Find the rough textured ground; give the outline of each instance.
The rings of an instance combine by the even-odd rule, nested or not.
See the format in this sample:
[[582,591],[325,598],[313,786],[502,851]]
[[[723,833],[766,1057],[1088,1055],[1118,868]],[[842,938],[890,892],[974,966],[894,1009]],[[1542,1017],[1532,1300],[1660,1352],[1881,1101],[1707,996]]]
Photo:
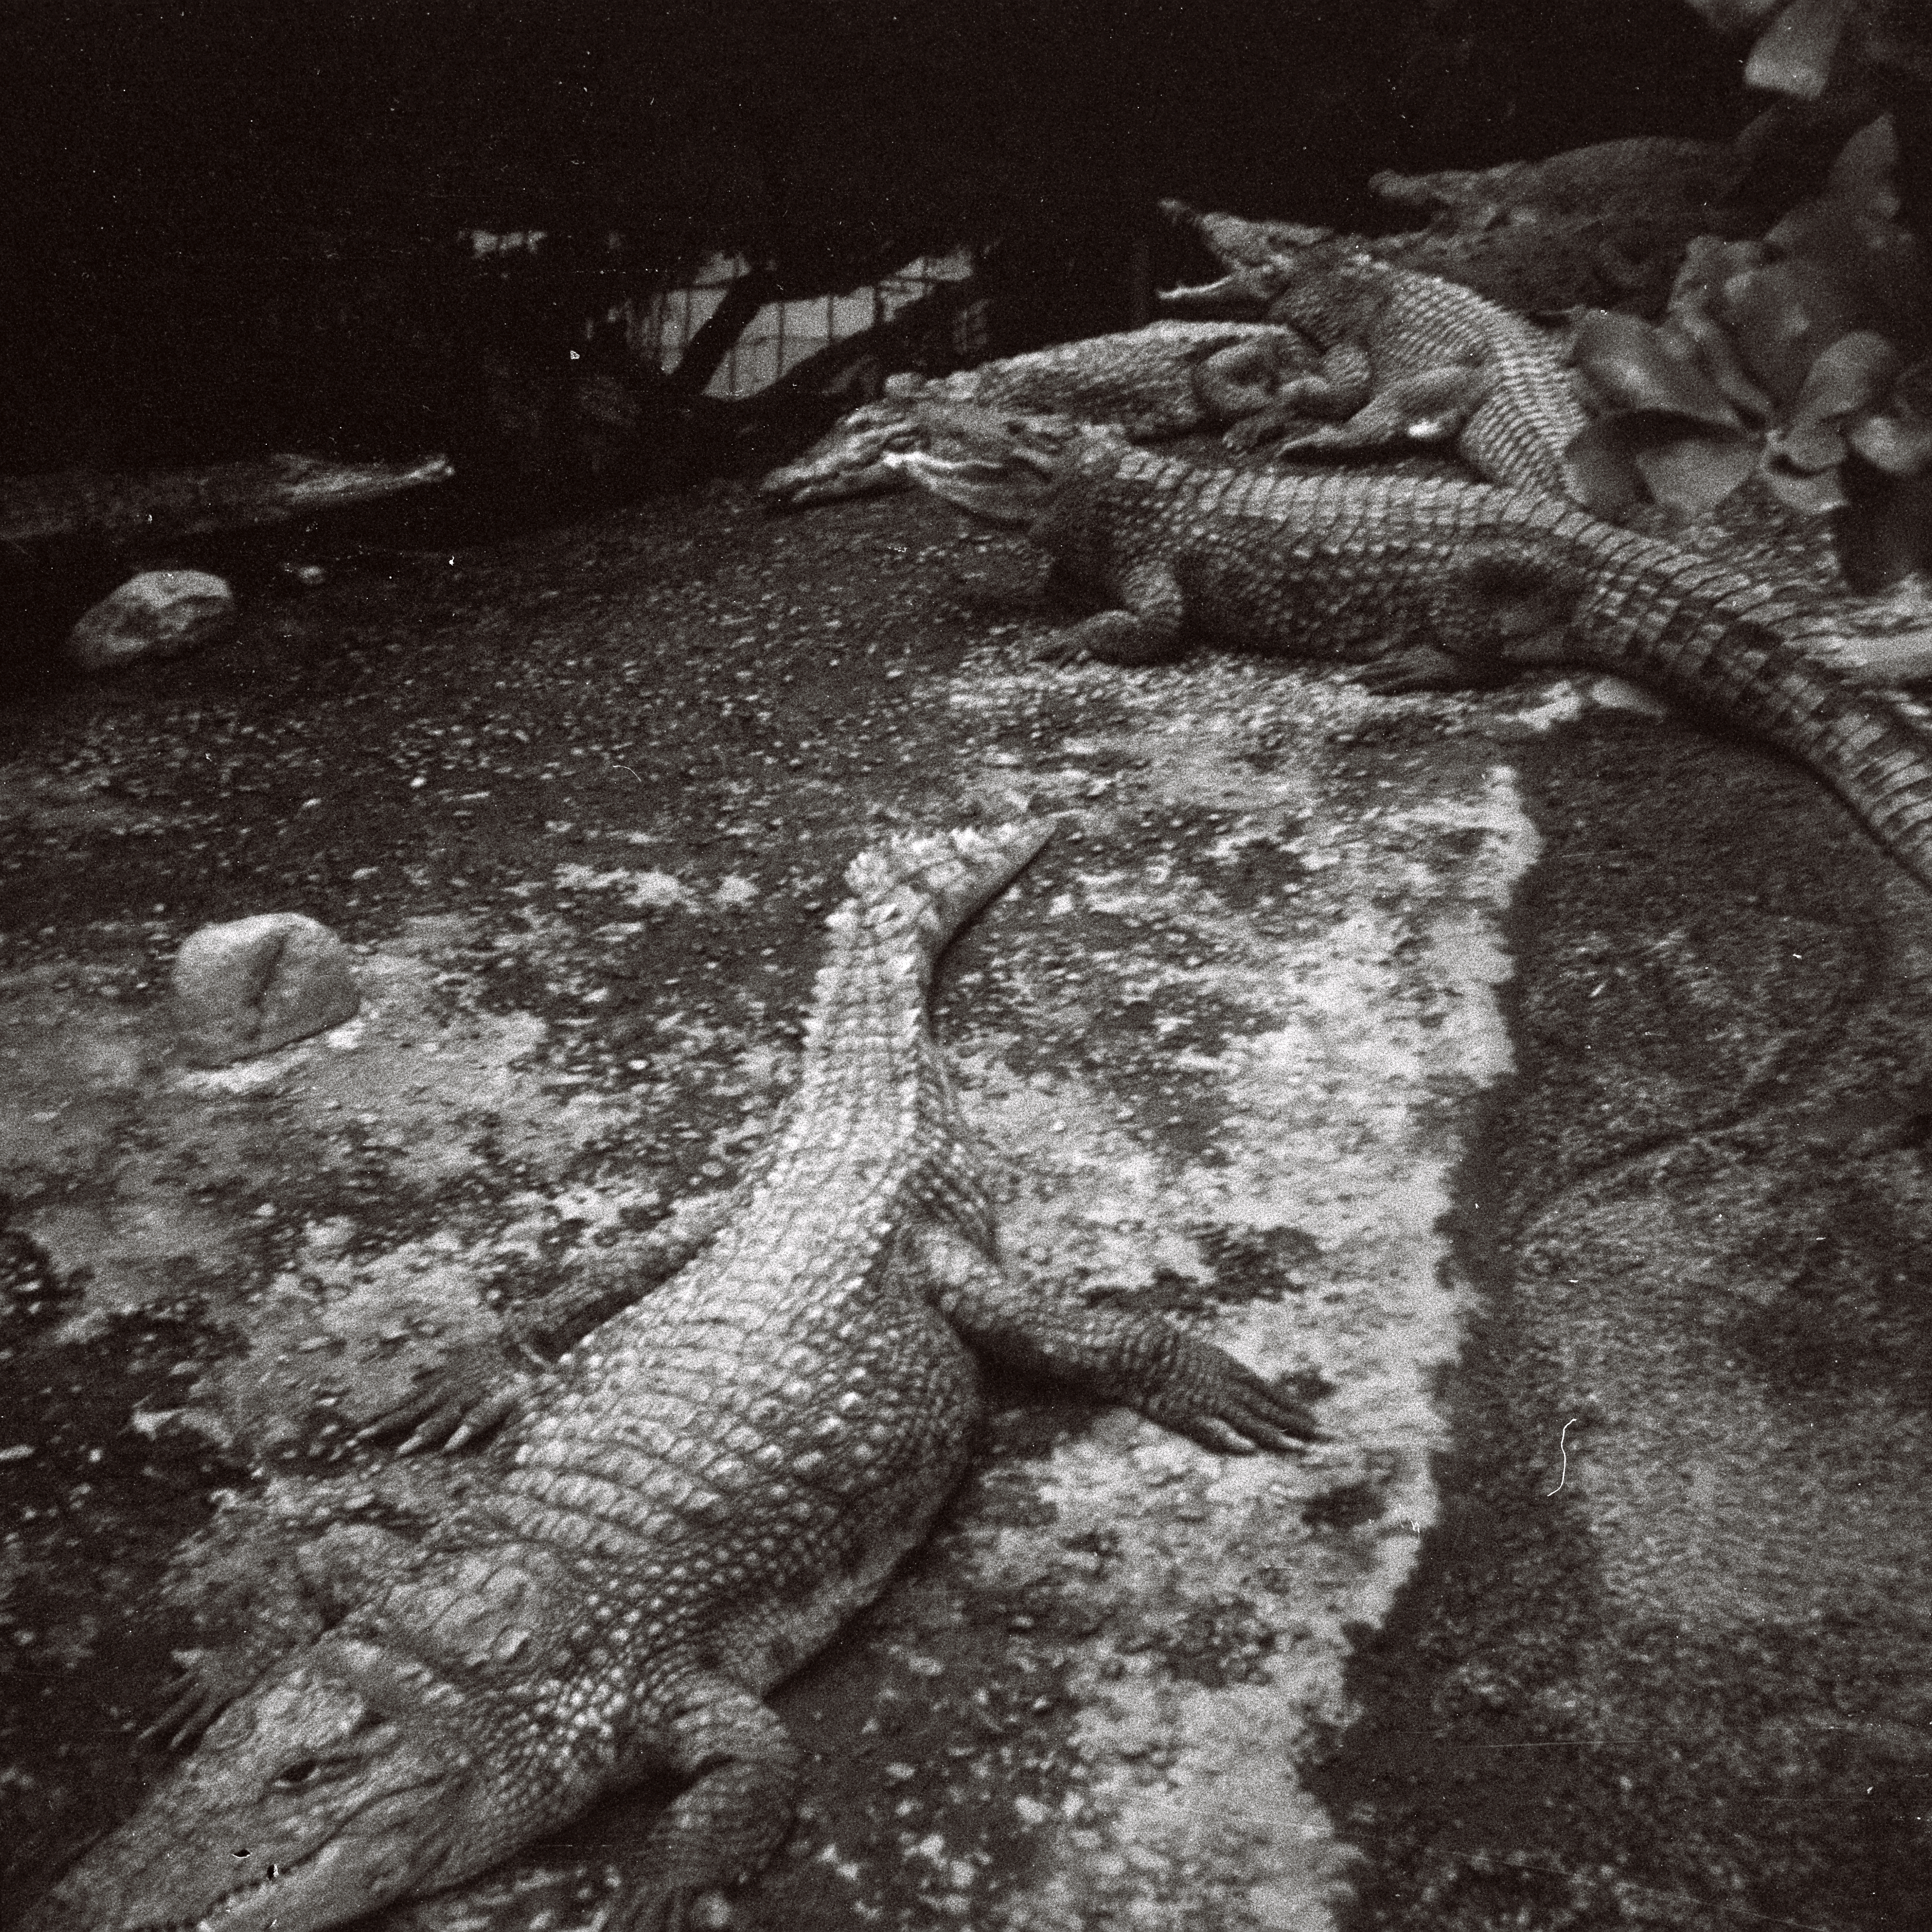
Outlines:
[[[677,1198],[734,1174],[790,1076],[792,1042],[840,868],[880,827],[1040,809],[1066,814],[1064,836],[950,958],[939,1016],[968,1112],[998,1162],[1012,1258],[1041,1292],[1132,1298],[1186,1313],[1258,1364],[1324,1387],[1334,1442],[1300,1460],[1220,1461],[1132,1418],[1006,1382],[976,1475],[882,1602],[778,1699],[813,1754],[808,1808],[786,1856],[740,1907],[747,1926],[1349,1928],[1894,1927],[1926,1919],[1926,1321],[1916,1263],[1931,1218],[1927,904],[1804,776],[1588,686],[1388,702],[1287,666],[1204,654],[1172,670],[1034,670],[1024,652],[1048,622],[1024,549],[906,497],[767,520],[730,486],[611,512],[572,528],[337,572],[308,597],[257,601],[231,646],[109,683],[38,690],[0,717],[4,884],[0,1619],[10,1900],[27,1897],[162,1768],[132,1734],[160,1703],[169,1652],[221,1613],[237,1540],[322,1492],[351,1515],[446,1479],[345,1444],[417,1364],[551,1281],[574,1249],[632,1243]],[[162,985],[174,947],[203,921],[279,908],[314,914],[357,947],[364,1010],[336,1034],[219,1073],[171,1059]],[[586,1928],[601,1922],[601,1845],[633,1829],[640,1793],[500,1879],[386,1924]]]

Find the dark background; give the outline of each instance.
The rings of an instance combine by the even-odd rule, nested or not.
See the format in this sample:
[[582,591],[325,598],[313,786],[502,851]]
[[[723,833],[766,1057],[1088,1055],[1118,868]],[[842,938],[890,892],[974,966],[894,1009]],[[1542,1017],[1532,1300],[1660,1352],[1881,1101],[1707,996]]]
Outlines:
[[[1358,227],[1390,225],[1365,186],[1373,170],[1481,165],[1639,131],[1728,136],[1756,110],[1739,84],[1746,44],[1718,39],[1682,0],[862,0],[626,6],[544,0],[319,0],[301,10],[249,0],[11,0],[0,34],[8,100],[0,153],[8,189],[3,281],[15,310],[0,369],[0,470],[194,460],[284,446],[395,452],[447,442],[479,402],[478,358],[542,364],[585,314],[722,248],[740,249],[794,295],[854,286],[928,248],[997,243],[994,352],[1125,322],[1135,238],[1150,238],[1156,277],[1178,272],[1184,257],[1152,212],[1158,196]],[[542,262],[479,271],[455,238],[473,228],[548,230]]]

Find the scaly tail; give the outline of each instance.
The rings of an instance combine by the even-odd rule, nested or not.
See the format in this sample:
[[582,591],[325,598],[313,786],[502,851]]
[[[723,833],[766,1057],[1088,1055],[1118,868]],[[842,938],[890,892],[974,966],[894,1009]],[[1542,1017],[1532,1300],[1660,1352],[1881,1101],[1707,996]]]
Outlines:
[[1013,880],[1052,836],[1053,825],[1038,820],[1017,820],[984,833],[969,827],[936,836],[903,835],[854,860],[846,877],[855,897],[841,907],[829,922],[834,934],[862,932],[882,954],[897,951],[922,988],[938,958],[960,928]]
[[[886,1089],[936,1067],[925,1006],[935,961],[958,930],[1025,866],[1052,835],[1051,824],[1022,820],[986,833],[968,829],[934,836],[901,835],[854,860],[846,875],[854,892],[827,920],[832,944],[817,976],[805,1040],[806,1070],[800,1094],[815,1080],[829,1080],[841,1092],[850,1088]],[[824,1058],[827,1040],[841,1042],[835,1065]],[[829,1096],[819,1103],[822,1114],[834,1104]]]

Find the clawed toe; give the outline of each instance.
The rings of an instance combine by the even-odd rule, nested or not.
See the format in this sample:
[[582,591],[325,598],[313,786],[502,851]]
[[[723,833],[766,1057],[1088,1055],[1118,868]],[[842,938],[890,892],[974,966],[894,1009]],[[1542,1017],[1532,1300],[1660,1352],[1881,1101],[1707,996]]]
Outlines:
[[193,1747],[211,1726],[227,1700],[202,1684],[191,1673],[182,1676],[171,1686],[170,1700],[161,1712],[138,1733],[141,1741],[179,1753]]
[[1084,645],[1076,641],[1070,642],[1060,638],[1049,638],[1036,648],[1033,654],[1036,661],[1042,664],[1058,665],[1076,664],[1088,661],[1091,655]]

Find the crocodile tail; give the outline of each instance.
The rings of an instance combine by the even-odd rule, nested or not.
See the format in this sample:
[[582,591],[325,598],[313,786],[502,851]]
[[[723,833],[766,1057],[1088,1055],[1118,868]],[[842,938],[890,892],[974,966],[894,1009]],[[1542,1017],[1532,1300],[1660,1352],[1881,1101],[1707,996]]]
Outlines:
[[874,946],[903,946],[908,968],[922,981],[950,941],[980,909],[1006,886],[1052,837],[1053,825],[1039,820],[1018,820],[986,832],[968,827],[937,835],[902,835],[855,859],[845,875],[854,896],[829,922],[836,934],[865,933]]

